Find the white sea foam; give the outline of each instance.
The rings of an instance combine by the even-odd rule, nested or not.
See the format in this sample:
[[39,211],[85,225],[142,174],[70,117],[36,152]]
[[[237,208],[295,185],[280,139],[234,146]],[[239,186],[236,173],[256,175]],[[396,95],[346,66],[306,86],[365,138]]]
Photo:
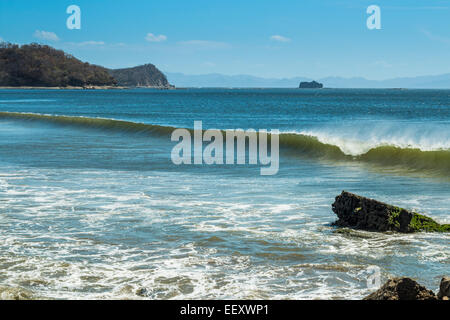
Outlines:
[[332,126],[326,125],[316,129],[310,129],[290,132],[315,137],[322,143],[338,146],[345,154],[356,156],[366,153],[370,150],[382,146],[393,146],[401,148],[416,148],[425,151],[431,151],[450,150],[450,132],[448,128],[450,124],[441,123],[443,124],[435,123],[431,124],[421,123],[416,124],[412,123],[396,123],[387,121],[382,123],[356,123],[352,126],[344,126],[340,125]]
[[[162,299],[267,299],[310,299],[359,298],[368,293],[363,272],[367,267],[391,254],[392,259],[412,260],[432,265],[439,273],[450,257],[442,248],[443,242],[450,239],[433,235],[375,235],[363,232],[352,235],[334,233],[329,224],[334,218],[329,206],[330,201],[323,188],[313,189],[311,185],[328,185],[326,174],[321,178],[304,178],[310,192],[304,194],[296,177],[264,184],[264,192],[256,187],[261,181],[250,181],[245,177],[229,179],[223,176],[196,175],[187,173],[118,171],[90,170],[34,168],[26,169],[14,166],[10,168],[2,167],[0,174],[0,276],[5,280],[2,286],[31,292],[34,297],[85,299],[105,298]],[[434,199],[424,195],[406,205],[422,208]],[[383,267],[383,275],[398,274],[396,270],[390,270],[390,262]],[[443,202],[436,201],[433,208],[444,207]],[[249,198],[249,189],[256,194]]]

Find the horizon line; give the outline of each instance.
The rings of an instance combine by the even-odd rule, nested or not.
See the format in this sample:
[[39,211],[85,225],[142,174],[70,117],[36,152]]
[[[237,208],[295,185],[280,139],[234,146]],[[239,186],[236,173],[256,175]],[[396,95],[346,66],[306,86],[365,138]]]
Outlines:
[[[439,76],[450,75],[450,71],[442,73],[432,74],[427,74],[412,76],[393,76],[388,78],[380,79],[370,79],[363,76],[353,76],[349,77],[336,75],[319,77],[299,76],[294,76],[278,77],[274,76],[270,77],[266,76],[261,76],[243,73],[239,74],[229,74],[217,72],[204,73],[198,74],[193,74],[181,72],[173,71],[168,71],[160,70],[165,74],[178,74],[188,76],[204,76],[217,75],[229,77],[247,76],[261,79],[270,80],[292,80],[297,78],[301,78],[309,80],[320,80],[334,78],[338,78],[346,80],[359,79],[370,81],[380,82],[384,81],[402,79],[412,79],[424,77],[435,77]],[[132,68],[131,66],[127,68]]]

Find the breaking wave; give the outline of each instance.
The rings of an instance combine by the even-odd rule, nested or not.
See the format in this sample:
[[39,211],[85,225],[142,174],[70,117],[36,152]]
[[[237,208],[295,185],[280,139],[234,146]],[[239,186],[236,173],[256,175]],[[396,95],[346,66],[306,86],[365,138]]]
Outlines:
[[[444,144],[433,149],[410,145],[406,146],[393,142],[385,141],[372,145],[362,141],[348,140],[318,133],[300,132],[281,132],[279,136],[280,146],[294,153],[305,157],[339,161],[356,161],[390,167],[400,167],[406,169],[450,176],[450,149]],[[175,127],[156,125],[120,120],[74,116],[60,116],[29,113],[0,112],[0,119],[8,119],[30,121],[43,121],[56,124],[79,126],[91,128],[113,130],[128,133],[138,133],[163,136],[170,136]]]

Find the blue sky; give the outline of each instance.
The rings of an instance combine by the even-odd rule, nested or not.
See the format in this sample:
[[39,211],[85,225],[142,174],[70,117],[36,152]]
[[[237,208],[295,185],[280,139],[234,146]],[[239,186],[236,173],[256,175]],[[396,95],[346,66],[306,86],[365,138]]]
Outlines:
[[[3,40],[20,44],[34,42],[45,43],[64,50],[85,61],[115,68],[131,66],[151,62],[164,71],[191,74],[220,73],[231,75],[236,74],[247,74],[265,77],[289,77],[300,76],[319,78],[328,76],[363,77],[370,79],[383,79],[395,77],[442,74],[450,72],[450,0],[391,0],[387,1],[339,0],[239,0],[218,1],[214,0],[167,1],[143,0],[88,0],[29,1],[25,0],[0,0],[0,36]],[[69,30],[66,26],[67,15],[66,8],[73,3],[81,8],[81,30]],[[369,30],[366,25],[368,6],[374,4],[381,8],[381,30]]]

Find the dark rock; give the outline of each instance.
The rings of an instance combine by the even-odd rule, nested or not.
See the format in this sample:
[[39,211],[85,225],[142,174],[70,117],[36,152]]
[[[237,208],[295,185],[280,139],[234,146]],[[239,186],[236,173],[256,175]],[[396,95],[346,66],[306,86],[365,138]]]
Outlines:
[[442,300],[450,300],[450,277],[444,277],[441,281],[440,285],[440,289],[438,294],[438,298]]
[[398,207],[390,205],[371,199],[343,191],[340,195],[336,197],[332,207],[333,212],[337,214],[338,219],[334,224],[335,226],[382,232],[387,231],[392,231],[408,233],[421,231],[438,232],[450,232],[450,224],[440,225],[432,219],[423,215]]
[[149,290],[145,288],[141,288],[143,287],[139,288],[135,292],[137,296],[144,297],[148,297],[150,294]]
[[396,278],[388,280],[380,289],[376,291],[364,298],[364,300],[437,300],[437,298],[433,291],[427,289],[423,286],[420,285],[415,281],[409,278],[404,277],[402,278]]
[[299,88],[323,88],[323,84],[315,81],[310,81],[312,82],[301,82],[299,86]]

